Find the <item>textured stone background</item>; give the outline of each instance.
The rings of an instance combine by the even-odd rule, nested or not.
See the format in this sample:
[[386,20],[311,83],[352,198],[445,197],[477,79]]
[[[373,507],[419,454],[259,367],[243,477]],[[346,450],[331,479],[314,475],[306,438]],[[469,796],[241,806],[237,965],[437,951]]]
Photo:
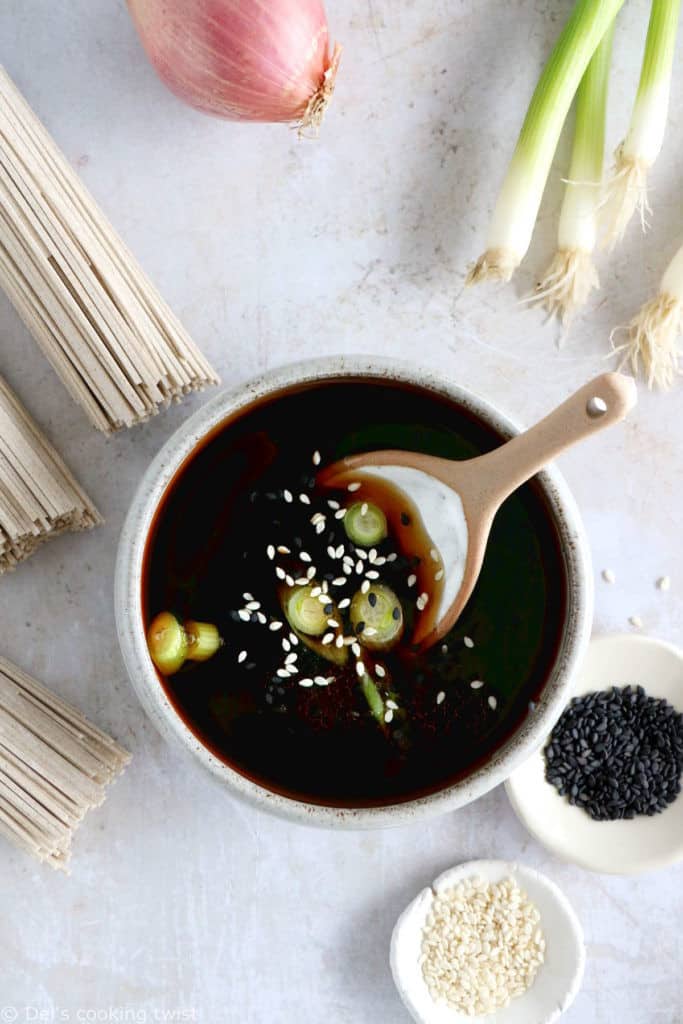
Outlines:
[[[651,291],[682,235],[683,136],[680,109],[674,106],[666,148],[652,178],[653,226],[645,238],[634,225],[616,258],[602,261],[603,287],[561,351],[541,315],[516,305],[551,254],[567,146],[563,141],[530,255],[514,286],[462,292],[465,265],[480,250],[497,189],[535,78],[571,3],[557,0],[329,0],[332,31],[346,46],[337,94],[319,142],[300,142],[285,126],[233,126],[196,115],[165,92],[144,60],[122,0],[5,0],[0,7],[0,58],[159,287],[229,383],[309,353],[390,353],[419,360],[494,400],[521,421],[532,421],[606,364],[609,329],[627,319]],[[500,788],[466,809],[430,824],[373,834],[330,834],[285,824],[239,806],[194,764],[164,745],[145,719],[124,677],[113,628],[112,579],[118,532],[131,496],[151,456],[201,398],[193,399],[135,431],[107,440],[96,434],[56,379],[5,298],[0,295],[0,368],[64,453],[107,517],[107,526],[93,535],[56,541],[0,586],[1,649],[112,731],[136,756],[132,767],[78,837],[72,876],[65,880],[3,845],[0,860],[0,1004],[18,1007],[19,1019],[105,1019],[111,1006],[139,1022],[186,1010],[206,1024],[396,1024],[408,1021],[393,988],[386,960],[393,919],[416,890],[449,865],[477,855],[519,858],[546,871],[564,887],[582,917],[590,954],[585,983],[567,1024],[670,1024],[683,1020],[683,867],[634,880],[593,876],[552,859],[524,833]],[[597,580],[597,630],[626,630],[629,614],[641,614],[648,633],[677,641],[683,607],[681,412],[679,397],[645,395],[629,423],[560,460],[582,509],[593,546],[596,572],[611,565],[619,579],[612,588]],[[626,128],[639,62],[648,4],[632,0],[623,12],[616,39],[609,133],[611,148]],[[670,594],[657,592],[653,580],[664,572],[673,578]],[[679,59],[673,96],[683,90],[683,67]]]

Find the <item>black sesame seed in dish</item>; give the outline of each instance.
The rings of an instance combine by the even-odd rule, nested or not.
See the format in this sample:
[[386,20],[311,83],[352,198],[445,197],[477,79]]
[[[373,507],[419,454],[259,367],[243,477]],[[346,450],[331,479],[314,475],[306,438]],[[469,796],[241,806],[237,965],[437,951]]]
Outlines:
[[592,692],[573,699],[563,713],[544,748],[546,780],[563,796],[598,821],[631,819],[638,815],[652,816],[665,810],[680,795],[683,766],[683,715],[664,699],[648,696],[642,685]]
[[[423,652],[411,642],[416,616],[431,611],[436,580],[432,544],[413,545],[419,524],[398,514],[401,530],[387,530],[391,509],[373,508],[360,487],[332,493],[317,490],[310,470],[356,452],[382,448],[410,448],[451,458],[469,458],[498,446],[503,439],[490,426],[450,400],[413,386],[352,379],[281,392],[244,409],[217,428],[181,467],[161,502],[148,541],[143,577],[146,626],[161,610],[172,609],[179,619],[214,623],[223,643],[210,659],[159,677],[166,694],[187,727],[224,763],[273,792],[329,806],[381,806],[435,792],[487,763],[527,718],[529,703],[539,700],[556,659],[565,624],[566,570],[556,525],[541,486],[534,481],[509,498],[495,521],[478,587],[462,616],[443,644]],[[344,517],[355,507],[347,530]]]

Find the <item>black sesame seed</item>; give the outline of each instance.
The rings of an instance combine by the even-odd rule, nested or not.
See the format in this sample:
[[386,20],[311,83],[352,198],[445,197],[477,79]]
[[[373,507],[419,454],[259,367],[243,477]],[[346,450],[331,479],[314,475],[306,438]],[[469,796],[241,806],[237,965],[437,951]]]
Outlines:
[[407,513],[403,512],[402,512],[400,517],[402,525],[406,526],[410,525],[411,519],[410,521],[410,517]]
[[642,686],[621,688],[613,687],[607,692],[598,692],[573,699],[559,720],[545,749],[546,779],[563,796],[597,820],[631,819],[639,814],[650,816],[665,809],[680,793],[683,768],[683,718],[668,702],[648,697]]
[[356,634],[360,635],[364,630],[365,628],[365,622],[363,621],[359,621],[356,626],[355,630]]
[[375,607],[377,602],[377,597],[374,592],[370,591],[368,594],[368,601],[371,607]]
[[399,607],[398,606],[393,609],[392,613],[392,617],[395,621],[399,620],[401,615],[401,611]]

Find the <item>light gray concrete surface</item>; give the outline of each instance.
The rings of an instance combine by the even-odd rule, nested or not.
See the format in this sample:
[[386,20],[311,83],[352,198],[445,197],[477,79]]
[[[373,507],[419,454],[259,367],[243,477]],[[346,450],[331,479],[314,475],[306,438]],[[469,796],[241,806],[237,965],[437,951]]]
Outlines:
[[[146,63],[121,0],[5,0],[0,9],[0,58],[191,333],[231,384],[307,353],[368,352],[413,357],[485,395],[517,419],[532,421],[606,364],[609,332],[647,297],[682,236],[683,124],[675,104],[665,149],[652,177],[653,228],[644,238],[634,224],[622,249],[601,263],[603,286],[561,350],[541,314],[518,305],[551,253],[566,153],[563,141],[532,248],[515,285],[463,292],[464,267],[482,247],[490,212],[532,85],[570,4],[565,0],[349,0],[329,4],[332,31],[346,47],[337,93],[319,142],[301,141],[284,126],[238,126],[210,120],[185,108],[163,89]],[[472,806],[429,824],[372,834],[315,832],[240,807],[196,765],[162,743],[144,717],[125,678],[113,631],[112,578],[118,532],[136,484],[151,456],[202,397],[174,408],[144,427],[107,440],[96,434],[70,400],[5,298],[0,295],[0,369],[70,462],[108,519],[103,530],[51,544],[0,585],[0,648],[102,724],[134,752],[134,764],[78,835],[71,878],[62,878],[5,845],[0,852],[0,1020],[196,1020],[210,1024],[405,1024],[388,968],[388,940],[395,917],[420,887],[451,865],[471,857],[519,858],[545,871],[563,887],[583,920],[589,953],[585,983],[566,1024],[674,1024],[683,1020],[683,866],[634,880],[595,876],[552,859],[524,833],[500,788]],[[680,397],[644,394],[630,422],[560,460],[585,516],[596,566],[596,629],[628,630],[628,615],[640,614],[646,632],[677,642],[683,606],[683,454]],[[624,9],[616,40],[608,141],[613,147],[625,129],[636,80],[648,4],[633,0]],[[657,591],[654,580],[665,572],[673,579],[670,593]],[[682,95],[683,67],[678,61],[673,96]],[[606,565],[618,576],[611,587],[598,578]]]

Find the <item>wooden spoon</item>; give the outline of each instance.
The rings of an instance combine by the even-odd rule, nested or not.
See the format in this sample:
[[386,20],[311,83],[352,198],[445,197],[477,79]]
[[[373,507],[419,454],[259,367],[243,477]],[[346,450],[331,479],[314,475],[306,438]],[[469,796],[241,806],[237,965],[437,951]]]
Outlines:
[[416,452],[385,450],[346,457],[321,471],[318,479],[322,486],[345,487],[369,499],[387,494],[387,481],[420,516],[425,509],[425,485],[429,485],[437,496],[438,512],[430,518],[436,529],[426,531],[433,546],[434,569],[441,563],[441,552],[437,547],[436,531],[443,531],[445,524],[463,521],[459,559],[443,562],[444,572],[432,574],[431,579],[440,578],[432,587],[427,608],[418,618],[412,642],[426,648],[434,644],[452,628],[472,593],[480,573],[493,520],[503,501],[555,457],[574,444],[623,419],[636,403],[637,395],[634,379],[617,373],[605,373],[584,386],[535,426],[488,453],[469,460],[455,461]]

